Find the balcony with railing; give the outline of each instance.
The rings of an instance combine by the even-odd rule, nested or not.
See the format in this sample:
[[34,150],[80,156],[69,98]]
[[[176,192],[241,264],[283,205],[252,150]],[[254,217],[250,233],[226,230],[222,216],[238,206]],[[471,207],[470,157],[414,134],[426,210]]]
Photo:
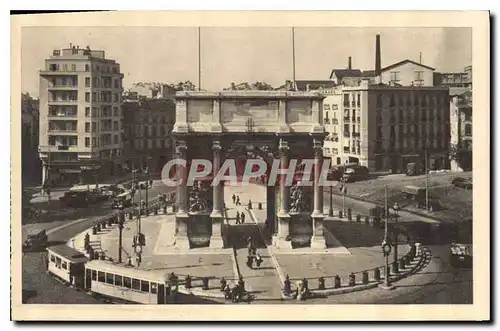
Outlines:
[[324,124],[330,124],[330,119],[328,118],[324,118]]
[[337,118],[333,118],[331,121],[333,125],[334,123],[334,125],[338,124],[338,119]]
[[360,137],[360,132],[353,132],[352,135],[353,137],[358,138]]
[[348,116],[344,116],[344,118],[343,118],[345,123],[351,122],[350,121],[350,117]]
[[348,146],[344,146],[343,149],[344,153],[350,153],[350,148]]

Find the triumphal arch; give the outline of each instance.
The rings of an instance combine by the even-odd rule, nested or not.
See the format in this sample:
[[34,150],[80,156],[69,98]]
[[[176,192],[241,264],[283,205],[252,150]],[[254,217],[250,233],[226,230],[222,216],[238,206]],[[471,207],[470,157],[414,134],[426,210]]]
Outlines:
[[[282,167],[288,167],[290,159],[315,159],[314,175],[318,177],[323,161],[322,145],[326,134],[323,124],[322,103],[323,98],[319,93],[288,91],[229,91],[217,92],[191,91],[181,91],[176,93],[176,121],[172,134],[175,141],[175,158],[185,160],[188,164],[191,159],[212,159],[213,174],[217,173],[225,159],[232,158],[238,160],[252,158],[260,158],[269,163],[278,158]],[[310,234],[307,246],[326,248],[323,233],[323,187],[314,181],[314,187],[304,188],[310,190],[308,194],[300,193],[301,189],[284,185],[284,176],[273,186],[267,186],[266,193],[267,221],[273,233],[272,244],[279,248],[292,247],[297,233],[301,233],[301,228],[308,228]],[[216,186],[211,186],[195,181],[190,187],[185,179],[177,188],[177,201],[175,245],[180,248],[192,248],[202,233],[206,235],[209,247],[222,248],[226,245],[225,240],[223,182]],[[177,167],[177,176],[186,177],[186,167]]]

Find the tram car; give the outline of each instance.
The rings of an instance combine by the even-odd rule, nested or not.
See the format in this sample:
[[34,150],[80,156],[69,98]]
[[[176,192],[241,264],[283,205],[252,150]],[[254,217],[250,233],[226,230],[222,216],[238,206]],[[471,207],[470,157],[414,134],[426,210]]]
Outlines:
[[89,259],[79,251],[63,244],[61,245],[52,246],[47,248],[48,255],[47,262],[47,271],[65,283],[81,288],[84,286],[84,276],[85,264]]
[[109,261],[99,260],[87,261],[85,268],[85,286],[86,290],[98,295],[114,299],[123,302],[149,304],[166,304],[173,300],[170,287],[166,285],[166,276],[164,272],[156,271],[138,270],[133,267],[129,267],[115,264]]

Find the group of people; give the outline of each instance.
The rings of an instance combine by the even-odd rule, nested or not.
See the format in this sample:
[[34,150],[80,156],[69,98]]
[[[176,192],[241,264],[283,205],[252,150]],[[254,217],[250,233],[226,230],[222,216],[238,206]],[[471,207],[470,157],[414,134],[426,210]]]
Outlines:
[[226,284],[224,288],[224,295],[226,300],[232,300],[232,302],[236,303],[242,301],[244,301],[247,296],[247,293],[244,287],[244,283],[243,279],[240,278],[237,284],[231,289],[229,285],[230,284]]
[[235,195],[234,193],[232,196],[233,205],[234,203],[237,206],[241,206],[240,197]]
[[236,224],[244,224],[245,222],[245,217],[246,217],[244,212],[241,212],[241,215],[239,211],[237,211],[236,216]]
[[253,269],[254,263],[255,262],[257,268],[260,268],[260,266],[263,261],[262,257],[257,253],[256,249],[253,244],[253,240],[250,236],[248,239],[247,237],[247,246],[248,250],[247,263],[246,263],[249,268]]

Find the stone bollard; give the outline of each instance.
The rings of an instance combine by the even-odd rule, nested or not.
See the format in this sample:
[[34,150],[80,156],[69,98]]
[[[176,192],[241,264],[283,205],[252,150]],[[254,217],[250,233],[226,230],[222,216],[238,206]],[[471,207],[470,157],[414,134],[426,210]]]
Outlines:
[[380,270],[381,269],[378,268],[374,269],[374,278],[376,281],[380,281],[381,277]]
[[99,222],[96,227],[98,233],[99,232],[101,231],[101,225]]
[[350,208],[348,208],[347,212],[347,216],[349,221],[352,221],[352,209]]
[[207,277],[203,277],[202,280],[202,290],[208,290],[209,288],[209,278]]
[[369,225],[370,221],[369,223],[369,216],[365,216],[364,221],[366,225]]
[[248,208],[249,210],[252,209],[252,202],[250,199],[248,203]]
[[356,216],[356,222],[360,223],[361,221],[361,216],[362,215],[358,214]]
[[101,229],[106,229],[106,221],[103,221],[101,225]]
[[224,292],[225,288],[227,284],[227,282],[223,276],[220,280],[220,291],[223,292]]
[[354,285],[355,287],[356,283],[355,274],[353,273],[352,272],[349,276],[349,286],[353,287]]
[[320,277],[318,280],[318,290],[325,290],[325,281],[323,277]]
[[336,275],[334,278],[334,288],[340,288],[341,286],[341,280],[340,276]]
[[392,269],[395,274],[399,272],[398,267],[398,261],[396,261],[392,263]]
[[167,214],[167,207],[165,204],[163,207],[163,214]]
[[186,274],[185,281],[185,288],[187,289],[191,289],[192,287],[192,280],[189,274],[187,276]]
[[339,210],[338,212],[338,216],[339,218],[343,218],[343,215],[342,210]]
[[362,276],[362,280],[363,284],[368,284],[369,282],[369,276],[368,271],[363,271]]
[[401,272],[404,268],[405,270],[405,258],[403,258],[399,260],[399,269]]
[[92,228],[92,235],[97,235],[97,227],[95,224]]
[[114,218],[109,218],[107,222],[107,224],[110,228],[112,226]]
[[262,204],[260,201],[258,204],[258,209],[261,210],[262,210]]

